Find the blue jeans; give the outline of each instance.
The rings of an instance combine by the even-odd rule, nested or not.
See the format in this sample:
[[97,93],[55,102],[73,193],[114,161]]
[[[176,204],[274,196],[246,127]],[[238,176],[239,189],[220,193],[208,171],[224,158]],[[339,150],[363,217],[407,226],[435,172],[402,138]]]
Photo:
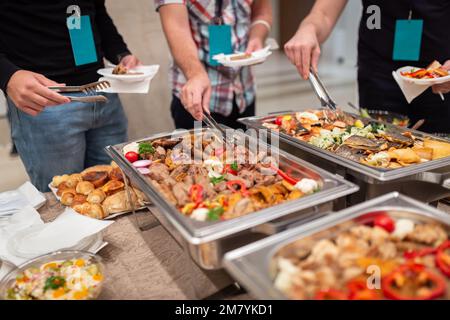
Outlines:
[[27,114],[16,108],[12,101],[8,100],[8,113],[10,121],[12,138],[33,184],[42,192],[49,191],[48,185],[51,181],[53,176],[57,175],[81,172],[84,168],[99,164],[108,164],[111,160],[104,150],[105,146],[127,142],[127,119],[119,98],[117,94],[103,94],[110,100],[106,103],[81,103],[77,102],[46,108],[42,113],[35,117]]

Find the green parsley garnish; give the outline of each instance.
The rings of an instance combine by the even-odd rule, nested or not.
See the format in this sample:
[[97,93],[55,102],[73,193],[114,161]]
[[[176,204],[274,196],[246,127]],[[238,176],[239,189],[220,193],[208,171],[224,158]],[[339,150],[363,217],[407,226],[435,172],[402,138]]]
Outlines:
[[238,171],[238,164],[236,161],[232,164],[231,164],[230,168],[235,171]]
[[139,143],[139,152],[137,152],[141,155],[144,154],[154,154],[156,151],[154,147],[149,143],[145,142],[141,143]]
[[50,289],[56,290],[57,289],[64,286],[66,281],[65,280],[63,277],[57,276],[52,276],[48,278],[47,278],[45,283],[44,290],[45,291],[49,290]]
[[210,182],[214,185],[215,185],[221,182],[225,181],[225,177],[224,176],[221,176],[217,177],[212,177],[210,180]]
[[221,216],[224,212],[224,208],[222,207],[217,207],[210,209],[210,211],[208,213],[208,219],[211,221],[215,221],[219,220]]

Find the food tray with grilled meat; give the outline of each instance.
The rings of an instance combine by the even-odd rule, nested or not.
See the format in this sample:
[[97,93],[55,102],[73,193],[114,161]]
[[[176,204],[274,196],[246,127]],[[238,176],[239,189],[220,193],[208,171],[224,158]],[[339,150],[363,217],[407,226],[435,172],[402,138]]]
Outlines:
[[446,214],[410,198],[395,193],[391,193],[356,206],[275,235],[228,253],[225,258],[225,268],[257,298],[267,299],[372,300],[387,299],[408,300],[450,299],[450,224],[450,217]]
[[[278,228],[284,219],[313,219],[320,215],[326,208],[333,207],[337,200],[358,189],[354,185],[337,176],[328,173],[288,154],[276,150],[252,137],[236,132],[233,137],[235,141],[231,144],[225,144],[210,130],[205,130],[171,134],[161,134],[137,141],[107,148],[108,153],[130,178],[149,198],[158,208],[152,212],[160,221],[191,253],[195,261],[205,269],[219,269],[224,252],[255,240]],[[258,146],[255,152],[249,150],[249,145]]]
[[[450,195],[450,191],[447,186],[450,176],[450,141],[445,139],[372,119],[365,119],[339,110],[333,111],[326,109],[317,109],[305,111],[284,113],[240,119],[248,128],[259,129],[267,129],[272,133],[277,134],[280,139],[280,148],[316,164],[328,171],[338,173],[360,185],[360,191],[350,203],[355,203],[367,200],[375,196],[393,191],[400,191],[405,194],[426,202],[431,202]],[[408,186],[402,186],[406,180],[412,183]],[[424,185],[432,185],[427,189]]]

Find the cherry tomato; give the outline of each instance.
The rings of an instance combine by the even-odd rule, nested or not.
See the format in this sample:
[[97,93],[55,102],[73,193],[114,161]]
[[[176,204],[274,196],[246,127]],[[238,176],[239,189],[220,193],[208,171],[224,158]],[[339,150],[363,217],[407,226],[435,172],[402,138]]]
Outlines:
[[139,160],[139,154],[133,151],[131,151],[125,154],[125,158],[130,162],[133,163]]
[[385,214],[381,214],[377,216],[376,216],[374,220],[374,225],[384,229],[388,232],[391,233],[395,230],[395,221],[387,215]]
[[274,124],[275,124],[279,126],[283,125],[282,124],[283,116],[279,116],[275,119]]

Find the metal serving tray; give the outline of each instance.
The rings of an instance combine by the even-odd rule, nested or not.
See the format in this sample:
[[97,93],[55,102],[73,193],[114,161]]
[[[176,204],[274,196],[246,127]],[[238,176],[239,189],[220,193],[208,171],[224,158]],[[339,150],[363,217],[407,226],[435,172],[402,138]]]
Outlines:
[[[286,134],[273,131],[263,126],[264,122],[275,120],[277,116],[296,112],[290,111],[263,116],[258,116],[239,119],[247,128],[260,129],[265,129],[280,137],[280,149],[302,158],[317,165],[325,170],[339,174],[361,187],[359,192],[349,197],[349,204],[355,204],[392,191],[397,191],[425,202],[432,202],[450,196],[450,157],[426,162],[396,169],[375,168],[340,156],[330,151],[325,150]],[[373,120],[374,122],[386,124],[387,128],[402,132],[409,131],[419,138],[429,137],[436,140],[450,143],[450,140],[438,137],[418,131],[403,128],[381,121]],[[357,118],[358,116],[350,114]]]
[[[296,200],[290,201],[231,220],[214,222],[202,222],[191,219],[182,215],[177,208],[168,202],[153,185],[128,162],[123,155],[122,150],[127,143],[106,147],[108,153],[130,179],[143,191],[159,210],[152,210],[154,215],[179,243],[189,250],[194,260],[205,269],[218,269],[222,267],[222,261],[224,253],[276,232],[285,225],[290,223],[291,219],[310,220],[318,217],[326,211],[338,204],[338,199],[357,191],[358,187],[338,176],[329,173],[304,161],[284,152],[278,151],[281,168],[289,167],[290,170],[300,172],[305,176],[313,177],[321,179],[323,183],[323,187],[321,191]],[[134,142],[148,141],[168,137],[177,138],[173,133],[161,133]],[[240,134],[251,142],[256,143],[257,139]],[[178,135],[180,136],[186,135],[186,131]],[[190,133],[196,132],[191,129]]]
[[274,276],[272,263],[274,255],[284,246],[307,237],[317,235],[318,240],[329,233],[329,229],[351,221],[373,211],[399,211],[391,215],[418,221],[436,221],[450,227],[450,215],[420,202],[394,192],[325,217],[316,220],[298,227],[294,227],[276,235],[267,238],[230,252],[225,255],[224,264],[227,271],[255,297],[261,299],[286,299],[283,293],[276,289],[273,284]]

